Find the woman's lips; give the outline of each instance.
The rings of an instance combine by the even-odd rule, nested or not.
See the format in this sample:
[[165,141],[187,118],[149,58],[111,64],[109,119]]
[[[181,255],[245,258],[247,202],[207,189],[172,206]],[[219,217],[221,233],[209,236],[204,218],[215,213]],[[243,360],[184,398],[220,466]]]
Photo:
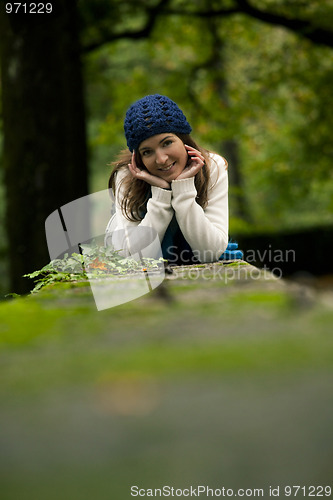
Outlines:
[[160,168],[160,170],[164,172],[168,171],[174,166],[175,162],[172,163],[168,166],[164,168]]

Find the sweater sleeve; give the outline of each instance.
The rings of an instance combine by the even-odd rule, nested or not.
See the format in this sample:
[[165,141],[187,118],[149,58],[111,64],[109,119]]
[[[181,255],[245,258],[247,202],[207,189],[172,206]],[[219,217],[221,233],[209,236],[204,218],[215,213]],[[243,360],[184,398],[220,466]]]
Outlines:
[[172,181],[172,206],[175,212],[178,224],[185,238],[189,244],[195,256],[202,262],[212,262],[218,260],[221,255],[226,249],[228,242],[228,185],[227,166],[225,160],[221,157],[212,153],[210,164],[210,181],[208,189],[208,203],[204,210],[197,202],[196,199],[197,193],[194,182],[194,177],[186,179]]
[[[115,189],[115,214],[111,218],[107,226],[105,240],[106,245],[112,244],[116,250],[122,249],[124,256],[137,251],[140,246],[139,238],[140,234],[140,229],[134,231],[128,228],[138,228],[145,227],[152,228],[157,234],[160,242],[161,242],[174,213],[171,203],[172,191],[153,186],[151,188],[151,197],[147,203],[147,213],[141,221],[131,221],[126,218],[121,209],[121,205],[124,195],[124,190],[122,184],[122,180],[127,174],[126,169],[118,171],[116,176]],[[129,241],[128,234],[133,234]],[[126,235],[126,243],[124,237],[121,235]],[[143,229],[142,234],[146,234]]]

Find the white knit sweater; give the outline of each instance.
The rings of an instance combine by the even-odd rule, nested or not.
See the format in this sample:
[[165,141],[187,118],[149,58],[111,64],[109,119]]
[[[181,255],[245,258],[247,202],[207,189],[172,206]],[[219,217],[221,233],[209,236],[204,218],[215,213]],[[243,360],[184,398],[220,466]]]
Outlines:
[[130,221],[123,215],[120,206],[123,195],[123,191],[120,185],[122,179],[127,171],[118,171],[116,178],[115,214],[110,220],[106,229],[106,242],[110,242],[109,238],[111,237],[113,245],[124,248],[122,242],[115,245],[115,241],[112,235],[115,230],[132,227],[147,226],[153,228],[157,233],[161,243],[174,213],[179,226],[195,257],[201,262],[212,262],[218,260],[227,247],[228,241],[228,179],[226,162],[220,155],[210,154],[210,179],[208,189],[208,203],[204,210],[196,201],[197,193],[194,182],[194,177],[171,181],[171,191],[153,186],[151,188],[151,197],[147,204],[147,213],[141,221]]

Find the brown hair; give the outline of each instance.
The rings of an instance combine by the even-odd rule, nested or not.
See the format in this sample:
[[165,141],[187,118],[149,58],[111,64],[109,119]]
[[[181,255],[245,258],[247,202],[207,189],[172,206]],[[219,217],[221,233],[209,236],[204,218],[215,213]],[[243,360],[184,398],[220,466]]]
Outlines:
[[[128,170],[128,173],[123,179],[121,184],[124,188],[124,196],[121,202],[121,209],[125,217],[131,221],[138,221],[142,220],[151,191],[151,187],[147,182],[133,177],[128,168],[128,164],[131,162],[132,153],[128,150],[122,150],[115,162],[111,163],[112,169],[108,185],[115,195],[115,180],[116,174],[120,169],[125,168]],[[175,134],[181,139],[183,143],[193,147],[201,152],[205,159],[205,164],[195,176],[195,185],[197,192],[197,202],[202,208],[206,207],[208,200],[208,182],[210,178],[209,163],[209,151],[202,148],[197,145],[190,135],[184,134]],[[139,152],[135,150],[135,157],[137,165],[141,169],[146,169],[143,163]]]

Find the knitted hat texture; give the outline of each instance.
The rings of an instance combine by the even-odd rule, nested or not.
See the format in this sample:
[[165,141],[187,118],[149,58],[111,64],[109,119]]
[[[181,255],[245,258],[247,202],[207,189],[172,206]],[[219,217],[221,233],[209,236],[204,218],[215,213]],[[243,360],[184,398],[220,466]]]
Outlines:
[[167,97],[157,94],[149,95],[133,103],[127,111],[124,123],[124,129],[128,147],[132,151],[137,149],[141,142],[154,135],[167,132],[189,134],[192,129],[183,113],[176,103]]

